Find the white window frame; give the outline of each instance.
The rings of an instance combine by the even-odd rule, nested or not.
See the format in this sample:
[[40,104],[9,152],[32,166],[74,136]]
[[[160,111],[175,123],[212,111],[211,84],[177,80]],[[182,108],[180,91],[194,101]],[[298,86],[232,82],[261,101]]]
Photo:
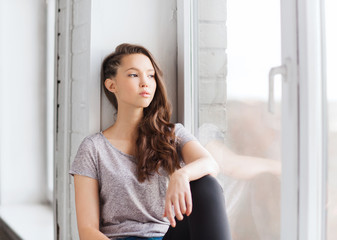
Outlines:
[[47,160],[46,168],[47,178],[46,191],[47,195],[47,199],[51,204],[53,201],[54,177],[54,154],[55,122],[55,112],[54,108],[55,104],[55,55],[55,24],[56,0],[49,0],[45,3],[47,3],[47,48],[46,46],[47,54],[46,64],[47,66],[46,88],[47,94],[46,93],[47,101],[47,117],[46,115],[47,123]]
[[326,203],[326,167],[327,161],[326,148],[326,114],[324,105],[326,96],[324,92],[325,80],[324,23],[324,4],[322,0],[298,0],[298,41],[299,63],[299,123],[300,127],[299,170],[299,239],[303,240],[326,239],[326,211],[325,207]]
[[298,164],[299,155],[298,150],[299,143],[298,122],[298,59],[297,52],[298,48],[297,41],[297,12],[296,1],[290,0],[281,0],[281,52],[282,64],[287,67],[286,77],[283,77],[282,86],[282,145],[281,149],[282,161],[281,192],[281,231],[280,229],[281,240],[293,240],[298,239],[298,176],[299,167]]
[[178,93],[178,122],[183,123],[186,129],[195,134],[195,110],[197,106],[196,102],[194,101],[195,97],[194,89],[196,85],[193,80],[194,78],[195,68],[192,67],[195,66],[193,55],[193,42],[192,42],[195,29],[193,29],[192,21],[193,15],[193,2],[190,0],[184,1],[177,1],[177,36],[178,42],[177,46],[178,50],[178,60],[177,58],[178,65],[177,69],[178,75],[178,81],[177,85]]

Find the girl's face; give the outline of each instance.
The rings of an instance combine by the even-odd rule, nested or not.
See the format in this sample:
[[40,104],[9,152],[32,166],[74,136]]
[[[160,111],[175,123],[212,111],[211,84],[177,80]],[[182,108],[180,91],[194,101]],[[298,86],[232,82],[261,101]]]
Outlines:
[[156,88],[155,72],[152,64],[149,58],[142,54],[133,54],[122,57],[121,64],[118,69],[115,77],[106,83],[108,90],[115,93],[118,103],[118,109],[124,105],[130,105],[139,108],[145,108],[149,106],[154,96]]

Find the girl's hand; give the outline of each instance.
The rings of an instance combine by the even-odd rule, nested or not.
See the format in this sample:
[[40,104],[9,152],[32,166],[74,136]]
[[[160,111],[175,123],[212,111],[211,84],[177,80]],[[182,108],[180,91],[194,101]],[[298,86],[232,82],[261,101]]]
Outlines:
[[168,188],[166,194],[164,218],[166,216],[170,222],[171,226],[175,228],[176,224],[172,208],[173,205],[175,215],[178,220],[183,220],[183,214],[190,215],[192,211],[192,199],[188,175],[185,173],[183,169],[179,169],[173,173],[170,177]]

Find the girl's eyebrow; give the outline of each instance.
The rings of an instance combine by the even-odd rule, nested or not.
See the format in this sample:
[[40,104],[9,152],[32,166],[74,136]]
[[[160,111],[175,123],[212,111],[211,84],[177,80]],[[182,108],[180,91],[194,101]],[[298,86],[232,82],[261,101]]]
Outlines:
[[[137,68],[133,67],[129,68],[124,72],[126,72],[130,70],[141,71]],[[154,73],[154,69],[152,68],[150,69],[148,69],[147,72],[153,71]]]

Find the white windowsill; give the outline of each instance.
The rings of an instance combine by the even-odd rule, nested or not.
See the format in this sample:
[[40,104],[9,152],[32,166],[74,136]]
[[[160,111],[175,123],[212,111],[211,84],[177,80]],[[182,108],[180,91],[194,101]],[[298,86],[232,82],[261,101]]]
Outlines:
[[47,205],[32,204],[30,205],[8,205],[0,207],[0,217],[11,229],[11,230],[21,238],[27,240],[53,240],[54,236],[53,219],[53,211],[51,206]]

